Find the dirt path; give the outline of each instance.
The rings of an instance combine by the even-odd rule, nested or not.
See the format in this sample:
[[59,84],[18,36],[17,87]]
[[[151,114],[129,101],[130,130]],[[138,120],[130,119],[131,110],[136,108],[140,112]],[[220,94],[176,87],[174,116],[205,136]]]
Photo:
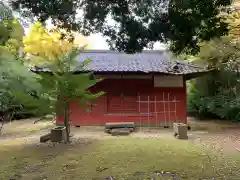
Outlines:
[[[221,126],[221,128],[216,128],[213,123],[208,126],[212,129],[203,128],[203,130],[194,130],[188,132],[189,140],[195,143],[200,143],[217,150],[224,151],[231,151],[237,152],[237,149],[240,149],[240,127],[225,126]],[[33,124],[33,120],[26,120],[22,121],[17,121],[10,124],[5,124],[2,135],[0,137],[0,145],[3,144],[8,145],[16,143],[31,144],[39,143],[39,139],[41,135],[48,133],[50,129],[54,126],[51,122],[44,122]],[[92,127],[82,127],[78,128],[74,127],[71,128],[72,140],[76,141],[83,138],[90,139],[117,138],[105,133],[103,127],[96,126],[96,127],[90,126]],[[132,137],[145,138],[168,138],[173,139],[173,133],[172,129],[146,128],[138,128],[135,132],[131,134]],[[200,125],[206,127],[207,125],[201,122]],[[214,127],[214,130],[211,128]]]
[[221,151],[238,151],[240,148],[240,129],[238,130],[230,130],[214,133],[207,133],[200,136],[196,139],[196,142],[198,142],[202,143],[207,146],[218,150]]
[[[237,152],[237,149],[240,149],[240,128],[234,129],[236,128],[230,129],[221,130],[217,130],[212,132],[207,130],[201,130],[189,131],[188,133],[188,137],[189,137],[188,141],[191,141],[195,143],[200,143],[211,148],[213,148],[220,151]],[[161,139],[162,138],[175,139],[173,135],[173,130],[171,129],[148,128],[147,128],[138,128],[135,132],[130,135],[130,136],[140,138],[157,138]],[[80,138],[84,138],[82,137],[89,138],[99,139],[106,138],[117,138],[119,137],[114,137],[108,134],[104,133],[104,128],[102,127],[83,127],[79,128],[72,128],[72,135],[73,133],[75,139]]]

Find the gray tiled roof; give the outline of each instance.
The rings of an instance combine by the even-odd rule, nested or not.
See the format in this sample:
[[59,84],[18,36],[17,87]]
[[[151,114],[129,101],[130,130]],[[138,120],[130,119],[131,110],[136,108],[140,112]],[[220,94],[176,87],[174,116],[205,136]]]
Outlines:
[[127,54],[119,52],[106,50],[88,50],[90,51],[85,51],[81,53],[77,59],[80,62],[88,58],[92,60],[87,66],[86,70],[90,71],[99,72],[142,72],[151,73],[149,72],[158,73],[181,74],[187,74],[201,72],[205,71],[204,69],[198,66],[188,63],[184,61],[171,60],[169,54],[165,51],[158,51],[154,50],[148,51],[144,51],[140,53],[132,54]]

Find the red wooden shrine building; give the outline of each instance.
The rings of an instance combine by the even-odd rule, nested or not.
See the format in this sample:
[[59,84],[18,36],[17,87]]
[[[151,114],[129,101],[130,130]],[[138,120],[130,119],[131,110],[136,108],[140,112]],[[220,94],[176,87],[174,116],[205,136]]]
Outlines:
[[[171,60],[169,54],[165,51],[143,51],[142,53],[128,54],[113,51],[103,50],[91,50],[80,53],[79,62],[89,57],[92,61],[87,68],[89,71],[93,71],[96,76],[105,78],[90,89],[96,91],[104,91],[105,95],[94,100],[91,112],[84,112],[82,108],[78,106],[76,102],[72,102],[70,106],[71,111],[70,116],[71,125],[81,126],[82,125],[103,125],[107,122],[135,122],[136,125],[143,126],[153,126],[157,127],[162,126],[171,126],[173,122],[181,122],[186,123],[187,118],[186,105],[186,80],[196,77],[205,72],[203,68],[181,61],[175,61]],[[57,124],[63,124],[63,117],[57,116]]]

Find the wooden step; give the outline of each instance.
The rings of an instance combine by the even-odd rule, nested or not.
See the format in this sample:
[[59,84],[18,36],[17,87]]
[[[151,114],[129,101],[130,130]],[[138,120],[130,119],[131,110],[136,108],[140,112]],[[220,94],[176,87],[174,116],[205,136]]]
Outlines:
[[128,128],[115,128],[111,130],[111,135],[114,136],[126,136],[130,134],[131,132],[132,131]]
[[49,141],[51,138],[51,133],[50,133],[40,136],[40,141],[41,143]]

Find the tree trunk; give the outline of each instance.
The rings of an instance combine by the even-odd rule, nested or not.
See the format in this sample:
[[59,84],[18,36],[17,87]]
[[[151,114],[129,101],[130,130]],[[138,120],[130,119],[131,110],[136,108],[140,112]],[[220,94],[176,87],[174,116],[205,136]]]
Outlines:
[[67,141],[68,143],[70,140],[70,132],[69,129],[70,131],[69,120],[69,113],[68,112],[69,108],[69,104],[68,100],[67,100],[64,105],[64,126],[66,127]]
[[4,121],[2,120],[0,128],[0,135],[1,135],[4,124]]
[[1,112],[0,115],[0,123],[1,121],[0,130],[0,135],[1,135],[3,128],[4,124],[10,120],[10,123],[12,119],[14,114],[14,110],[13,110],[11,115],[9,114],[10,112],[9,111]]

